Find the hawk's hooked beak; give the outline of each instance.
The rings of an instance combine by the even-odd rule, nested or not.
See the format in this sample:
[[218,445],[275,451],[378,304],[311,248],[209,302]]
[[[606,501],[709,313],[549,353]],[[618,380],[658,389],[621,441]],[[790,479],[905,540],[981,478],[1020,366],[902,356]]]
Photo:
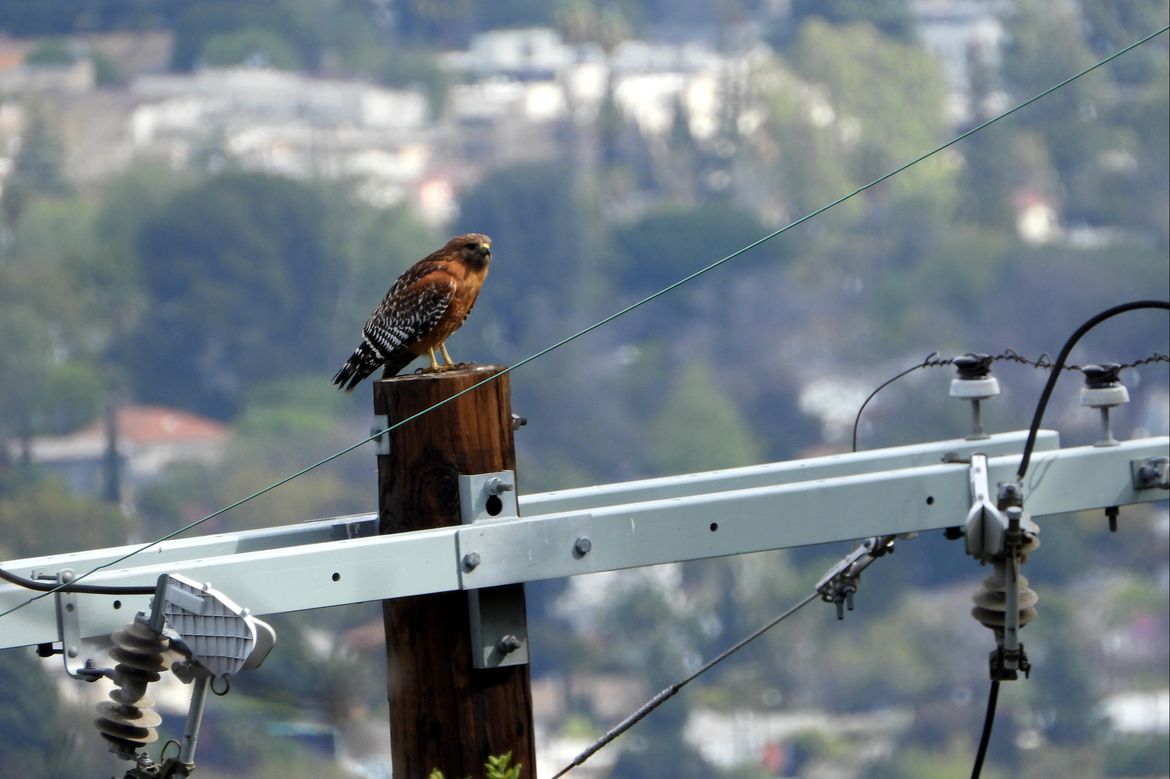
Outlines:
[[486,256],[490,256],[491,252],[491,244],[484,242],[486,243],[481,243],[479,247],[480,253]]

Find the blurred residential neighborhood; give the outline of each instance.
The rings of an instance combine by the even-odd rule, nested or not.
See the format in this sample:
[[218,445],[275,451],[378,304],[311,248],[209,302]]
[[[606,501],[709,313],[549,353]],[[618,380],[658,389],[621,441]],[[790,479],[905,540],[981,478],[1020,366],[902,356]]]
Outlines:
[[[510,3],[343,0],[92,2],[42,15],[31,0],[13,0],[0,16],[0,559],[151,540],[368,434],[368,398],[339,397],[326,385],[371,306],[401,269],[458,229],[491,231],[498,254],[480,303],[452,347],[458,358],[509,363],[809,213],[1166,24],[1166,0],[956,0]],[[514,405],[532,424],[517,435],[520,485],[526,492],[844,451],[861,402],[878,383],[936,350],[1051,355],[1074,326],[1109,304],[1170,293],[1166,35],[1144,47],[659,302],[516,376]],[[874,564],[848,620],[810,610],[683,694],[570,775],[579,777],[878,778],[943,779],[968,775],[984,701],[990,634],[967,615],[982,571],[940,537],[901,542],[896,559]],[[1116,535],[1097,514],[1053,520],[1027,573],[1041,596],[1040,617],[1027,634],[1037,673],[1005,690],[987,777],[1169,777],[1170,520],[1165,503],[1125,510]],[[523,776],[550,776],[648,698],[783,609],[847,550],[811,548],[540,583],[528,587],[539,764]],[[274,618],[281,642],[266,666],[208,705],[201,776],[389,777],[382,611],[369,605]],[[118,771],[89,722],[105,683],[83,687],[25,652],[0,652],[0,777]],[[1150,317],[1100,333],[1075,359],[1139,363],[1122,372],[1134,398],[1114,416],[1120,436],[1164,435],[1170,423],[1164,321]],[[369,452],[201,527],[212,533],[370,511],[376,496]],[[919,371],[885,392],[858,424],[863,448],[964,436],[968,410],[946,395],[950,370]],[[985,411],[995,431],[1025,427],[1045,372],[1006,360],[995,368],[1006,389]],[[1077,404],[1079,374],[1064,380],[1046,421],[1068,443],[1093,443],[1099,419]],[[155,695],[168,733],[181,727],[190,689],[172,679]],[[35,728],[14,715],[36,699],[42,716]]]
[[[97,34],[69,38],[68,64],[27,62],[38,42],[0,36],[0,94],[36,97],[51,104],[64,142],[63,174],[80,185],[100,181],[139,161],[151,160],[177,167],[234,163],[248,169],[305,179],[321,177],[350,180],[371,203],[382,206],[408,202],[432,223],[443,224],[453,217],[456,191],[478,181],[488,171],[509,163],[549,159],[565,147],[591,164],[599,151],[565,127],[592,125],[608,95],[664,155],[677,110],[699,141],[711,140],[726,121],[749,133],[763,121],[760,108],[743,101],[755,64],[772,56],[768,46],[743,34],[744,44],[730,54],[701,39],[670,42],[625,39],[607,51],[595,42],[569,44],[555,28],[490,30],[472,35],[466,49],[442,53],[439,63],[455,82],[438,112],[423,88],[392,89],[367,81],[274,69],[261,54],[246,64],[172,73],[173,35],[164,31]],[[982,0],[921,0],[913,5],[923,45],[938,58],[947,78],[947,118],[957,126],[972,116],[969,64],[975,58],[994,64],[1005,33],[995,3]],[[10,168],[28,121],[21,103],[6,102],[0,125],[1,171]],[[815,90],[807,91],[804,110],[829,125],[833,112]],[[119,73],[117,84],[100,83],[94,56]],[[993,107],[1006,107],[1006,95],[985,96]]]

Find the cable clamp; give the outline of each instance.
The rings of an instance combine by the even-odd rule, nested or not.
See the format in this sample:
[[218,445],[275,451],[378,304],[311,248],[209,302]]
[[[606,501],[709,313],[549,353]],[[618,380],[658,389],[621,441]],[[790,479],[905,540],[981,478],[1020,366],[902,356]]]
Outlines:
[[1170,489],[1170,458],[1161,456],[1131,461],[1134,488],[1138,490],[1157,488],[1165,490]]
[[823,602],[832,603],[836,606],[838,620],[843,620],[845,610],[853,611],[854,607],[854,596],[858,588],[861,573],[876,559],[894,551],[895,535],[871,537],[867,539],[826,572],[825,576],[817,583],[816,590]]
[[989,654],[989,674],[991,679],[1001,681],[1013,681],[1018,679],[1018,672],[1023,672],[1025,679],[1030,678],[1031,666],[1026,654],[1024,644],[1020,642],[1015,650],[1009,650],[1000,645]]

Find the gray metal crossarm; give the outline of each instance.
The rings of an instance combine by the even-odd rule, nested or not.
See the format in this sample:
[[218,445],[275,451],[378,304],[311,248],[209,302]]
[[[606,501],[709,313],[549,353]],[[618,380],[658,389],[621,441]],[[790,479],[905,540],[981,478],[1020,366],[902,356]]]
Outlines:
[[[847,540],[871,536],[925,531],[961,524],[970,510],[969,470],[964,463],[934,465],[627,504],[462,527],[459,532],[459,555],[478,554],[480,562],[474,569],[461,571],[463,587],[468,588]],[[1027,509],[1035,517],[1165,499],[1165,490],[1135,489],[1130,462],[1170,447],[1170,439],[1165,437],[1126,442],[1117,447],[1080,447],[1036,454],[1025,488]],[[1013,481],[1019,456],[1009,455],[988,460],[989,483]],[[590,551],[586,555],[574,554],[577,539],[588,538]]]
[[[866,453],[874,467],[870,472],[793,481],[792,474],[780,469],[773,484],[661,499],[595,505],[592,509],[539,514],[457,527],[227,554],[98,572],[86,580],[93,583],[137,584],[154,582],[161,573],[179,573],[201,582],[209,582],[258,615],[493,585],[883,535],[936,529],[962,524],[970,509],[969,468],[961,462],[906,467],[902,450],[890,453],[896,467],[881,468],[881,451]],[[1036,452],[1024,486],[1025,506],[1033,517],[1165,499],[1165,489],[1135,487],[1131,462],[1167,455],[1170,439],[1164,436],[1124,442],[1114,447],[1084,447]],[[52,598],[44,598],[0,620],[0,648],[58,640]],[[122,610],[114,609],[112,596],[79,596],[82,636],[102,635],[123,622],[146,599],[122,598]],[[989,483],[1013,481],[1020,455],[1013,453],[988,459]],[[7,584],[0,588],[0,612],[27,600],[29,592]],[[468,571],[460,563],[470,551],[478,554],[480,563]],[[668,489],[661,479],[655,489]]]
[[[977,451],[992,456],[1021,452],[1027,432],[1019,431],[994,435],[985,440],[954,439],[928,443],[696,473],[517,496],[522,515],[541,515],[611,505],[834,477],[936,463],[948,452],[964,458]],[[377,514],[372,513],[304,521],[277,527],[173,539],[159,543],[116,565],[127,569],[257,551],[278,550],[345,539],[371,537],[377,535]],[[141,544],[124,546],[23,559],[0,564],[2,568],[26,575],[42,572],[52,575],[69,568],[79,574],[109,564],[141,548]],[[1059,446],[1059,435],[1053,431],[1040,431],[1035,451],[1051,451]]]
[[[963,459],[976,452],[992,456],[1020,453],[1027,438],[1027,431],[1014,431],[976,440],[964,438],[747,466],[556,491],[520,496],[520,513],[529,516],[591,509],[600,506],[693,496],[733,490],[855,475],[885,470],[938,464],[947,453]],[[1056,450],[1059,446],[1059,435],[1056,431],[1040,430],[1034,447],[1037,452]]]
[[[117,568],[125,569],[264,550],[274,550],[347,539],[369,537],[377,535],[377,514],[371,513],[310,520],[283,526],[172,539],[155,544],[142,552],[142,543],[14,560],[0,563],[0,568],[31,577],[39,573],[54,575],[60,570],[71,569],[77,574],[114,563]],[[132,554],[129,558],[119,563],[114,562]]]
[[[456,550],[454,528],[441,529],[247,552],[100,571],[85,580],[95,584],[150,584],[163,574],[181,574],[201,583],[209,583],[239,603],[246,603],[252,614],[263,615],[459,589],[458,575],[453,562]],[[0,619],[0,648],[57,641],[53,599],[45,597]],[[81,637],[103,636],[126,621],[127,616],[149,608],[149,596],[78,595]],[[7,584],[0,588],[0,612],[17,605],[36,593]]]

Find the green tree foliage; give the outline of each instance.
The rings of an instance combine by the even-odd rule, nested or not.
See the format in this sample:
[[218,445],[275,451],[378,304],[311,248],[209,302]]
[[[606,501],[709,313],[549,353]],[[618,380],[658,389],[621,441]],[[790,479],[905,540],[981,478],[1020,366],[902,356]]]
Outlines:
[[[751,83],[767,118],[750,144],[753,169],[748,174],[790,220],[802,216],[885,174],[945,140],[949,130],[943,113],[945,86],[938,63],[922,46],[887,39],[868,25],[833,26],[815,17],[803,25],[783,64],[758,64]],[[956,182],[958,167],[950,160],[937,158],[835,209],[818,223],[835,235],[855,228],[901,241],[921,234],[951,219],[957,201]],[[770,177],[758,179],[765,170]]]
[[[1068,190],[1067,205],[1074,217],[1097,197],[1091,191],[1093,162],[1110,143],[1108,129],[1099,118],[1109,99],[1109,78],[1103,73],[1094,78],[1082,78],[1047,97],[1036,110],[1023,113],[1017,120],[1020,126],[1039,135],[1064,188]],[[1034,95],[1092,64],[1095,58],[1082,34],[1083,24],[1077,8],[1073,3],[1050,3],[1039,0],[1020,0],[1009,13],[1004,25],[1011,36],[1004,48],[1002,72],[1006,86],[1014,99],[1021,100]]]
[[587,226],[588,212],[581,207],[570,170],[560,163],[528,163],[494,171],[462,196],[457,231],[468,230],[487,233],[494,238],[491,273],[473,315],[503,328],[506,340],[522,342],[535,334],[533,326],[571,310],[587,281],[594,264]]
[[[787,60],[798,74],[823,90],[835,118],[833,128],[842,133],[852,175],[857,184],[867,183],[944,140],[947,128],[943,113],[945,83],[936,61],[925,49],[912,43],[891,41],[864,25],[834,26],[813,19],[803,26]],[[935,197],[947,196],[945,181],[923,180],[921,170],[907,177],[923,190],[931,190]]]
[[[511,751],[502,755],[490,756],[484,764],[484,779],[521,779],[522,764],[511,765]],[[428,779],[445,779],[444,774],[436,768],[428,775]]]
[[662,205],[635,222],[615,228],[612,235],[615,259],[614,275],[619,289],[627,292],[644,293],[662,288],[727,255],[768,232],[758,217],[746,208],[726,203],[714,203],[698,206]]
[[63,151],[59,137],[52,127],[50,118],[41,108],[30,111],[29,123],[24,134],[24,141],[14,159],[11,170],[5,178],[0,205],[7,229],[14,230],[19,225],[21,218],[32,202],[38,198],[57,197],[67,194],[69,187],[62,172],[63,162]]
[[790,5],[790,25],[797,27],[811,19],[819,19],[835,25],[844,25],[860,23],[871,25],[883,35],[893,39],[909,42],[916,37],[916,22],[911,4],[905,0],[793,0]]
[[[227,39],[213,44],[211,53],[220,56],[260,42],[272,49],[272,56],[291,59],[311,70],[318,68],[326,43],[322,32],[327,29],[326,19],[338,2],[321,3],[316,0],[202,0],[197,3],[176,2],[173,7],[173,26],[175,41],[172,64],[177,69],[188,70],[198,65],[210,42],[218,36],[229,35]],[[262,41],[253,33],[236,38],[248,30],[265,32]]]
[[[6,305],[0,312],[0,340],[5,346],[0,352],[0,374],[7,378],[0,386],[0,440],[6,447],[8,438],[20,438],[26,447],[35,430],[35,416],[39,399],[46,390],[51,372],[51,339],[41,319],[26,306]],[[0,451],[0,463],[8,454]]]
[[131,523],[118,508],[98,500],[74,495],[62,483],[31,468],[0,471],[0,560],[104,547],[125,543]]
[[[330,268],[340,279],[335,312],[330,316],[338,349],[352,348],[367,314],[379,302],[398,275],[413,263],[444,243],[447,237],[419,221],[405,208],[379,209],[364,205],[344,183],[341,187],[323,186],[319,191],[326,210],[326,240],[338,259]],[[338,361],[348,356],[346,352],[338,357]]]
[[230,173],[213,178],[175,197],[143,226],[138,245],[140,272],[149,304],[128,348],[126,364],[138,381],[136,390],[142,399],[191,408],[222,417],[237,410],[241,392],[251,384],[312,369],[324,371],[333,356],[329,348],[327,314],[337,292],[338,274],[331,269],[331,253],[325,242],[323,201],[309,187],[286,180],[258,174]]
[[96,276],[87,275],[102,244],[94,235],[97,213],[95,203],[74,197],[56,198],[42,197],[28,201],[10,242],[6,260],[0,264],[0,344],[0,372],[17,380],[4,382],[0,390],[0,437],[64,432],[92,418],[103,401],[109,376],[99,359],[114,333],[113,321],[121,310],[103,294],[107,290]]
[[49,675],[45,673],[28,649],[18,650],[0,650],[0,766],[7,776],[74,776],[79,770],[74,754],[73,740],[62,718],[62,707]]
[[751,464],[761,460],[761,445],[732,399],[721,391],[710,368],[701,362],[691,362],[683,367],[664,399],[656,417],[650,421],[647,430],[648,459],[652,467],[659,473],[681,473]]
[[[1154,32],[1166,24],[1170,13],[1170,2],[1166,0],[1132,0],[1124,3],[1102,2],[1095,0],[1082,0],[1079,4],[1082,17],[1085,23],[1088,44],[1096,56],[1105,56]],[[1131,52],[1111,66],[1111,74],[1119,83],[1139,85],[1165,76],[1166,70],[1166,46],[1147,46]]]
[[297,52],[280,36],[265,29],[246,28],[221,33],[208,37],[201,50],[200,61],[207,66],[229,66],[245,64],[256,64],[286,70],[298,70],[302,64]]

